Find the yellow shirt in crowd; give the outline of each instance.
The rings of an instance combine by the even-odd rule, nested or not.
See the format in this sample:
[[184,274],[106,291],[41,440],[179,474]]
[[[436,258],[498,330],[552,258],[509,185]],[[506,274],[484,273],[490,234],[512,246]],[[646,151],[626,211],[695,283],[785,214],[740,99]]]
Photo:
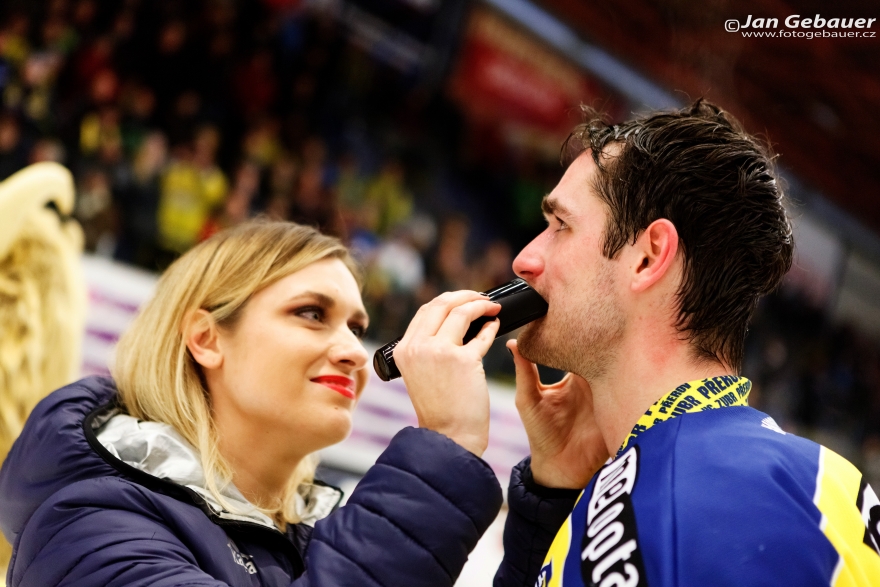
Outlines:
[[216,166],[204,171],[189,162],[174,162],[170,166],[163,177],[157,220],[161,247],[181,253],[186,251],[195,244],[204,225],[214,208],[221,204],[226,195],[228,187],[225,175]]

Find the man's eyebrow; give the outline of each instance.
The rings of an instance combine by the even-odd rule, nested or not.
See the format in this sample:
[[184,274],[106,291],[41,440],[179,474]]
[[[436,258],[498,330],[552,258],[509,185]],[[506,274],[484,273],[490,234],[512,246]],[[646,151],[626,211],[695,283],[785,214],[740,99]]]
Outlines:
[[[291,297],[288,301],[295,301],[302,298],[312,298],[316,300],[320,306],[329,309],[333,308],[336,304],[336,300],[330,296],[320,292],[310,291],[306,291]],[[363,321],[367,321],[368,317],[366,313],[360,310],[356,310],[352,316],[355,319]]]
[[544,214],[548,216],[554,215],[561,216],[571,217],[572,215],[571,211],[564,206],[556,199],[550,196],[545,196],[542,200],[541,207]]

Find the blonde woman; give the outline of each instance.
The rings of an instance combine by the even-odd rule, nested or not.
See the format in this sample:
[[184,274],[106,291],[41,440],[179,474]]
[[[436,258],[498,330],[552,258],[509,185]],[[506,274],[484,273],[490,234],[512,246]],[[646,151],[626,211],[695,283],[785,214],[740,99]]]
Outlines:
[[[37,406],[0,474],[0,526],[16,547],[8,575],[9,587],[112,586],[448,586],[453,584],[472,548],[498,512],[502,497],[495,475],[479,457],[488,442],[488,395],[480,386],[450,390],[441,397],[423,393],[412,396],[421,427],[401,430],[339,511],[340,491],[313,481],[315,451],[343,440],[351,429],[351,415],[367,379],[368,357],[360,339],[367,326],[355,264],[339,241],[290,222],[252,222],[215,235],[177,260],[160,279],[156,293],[118,344],[113,378],[88,378],[58,390]],[[498,307],[473,292],[457,292],[432,301],[416,318],[442,336],[462,336],[471,317],[494,313]],[[477,369],[498,328],[490,322],[478,338],[457,350],[468,369]]]

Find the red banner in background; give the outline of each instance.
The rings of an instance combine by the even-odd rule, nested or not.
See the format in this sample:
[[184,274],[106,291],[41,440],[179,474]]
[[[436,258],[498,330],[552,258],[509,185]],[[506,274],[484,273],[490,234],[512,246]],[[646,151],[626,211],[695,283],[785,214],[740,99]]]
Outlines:
[[581,102],[601,109],[615,119],[623,114],[625,101],[589,77],[579,68],[531,36],[488,9],[478,8],[473,10],[455,71],[451,76],[449,90],[452,98],[475,123],[482,125],[489,123],[515,128],[514,134],[538,134],[555,143],[557,151],[560,140],[578,119],[577,108]]

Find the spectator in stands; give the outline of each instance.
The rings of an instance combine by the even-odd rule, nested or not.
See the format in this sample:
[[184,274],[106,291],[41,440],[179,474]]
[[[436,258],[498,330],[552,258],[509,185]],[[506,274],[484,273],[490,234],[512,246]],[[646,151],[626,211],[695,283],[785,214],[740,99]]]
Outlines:
[[222,204],[227,194],[228,185],[225,175],[216,165],[216,155],[220,139],[219,131],[214,126],[203,126],[197,133],[192,146],[184,145],[178,151],[178,156],[169,166],[163,176],[158,213],[158,222],[160,246],[172,254],[183,253],[195,244],[212,210]]
[[[452,587],[475,544],[497,514],[503,498],[493,470],[480,457],[488,443],[488,394],[485,387],[473,398],[448,389],[442,396],[412,395],[420,427],[401,430],[337,512],[341,491],[313,482],[316,451],[345,439],[352,427],[352,412],[366,383],[369,357],[360,340],[367,326],[355,264],[339,241],[297,224],[247,223],[203,242],[173,264],[158,283],[157,290],[118,345],[114,378],[89,377],[54,392],[31,416],[0,474],[0,526],[6,536],[16,538],[16,554],[9,572],[12,587],[59,587],[80,583],[114,586],[171,583],[178,585],[245,585],[257,580],[266,587],[307,587],[311,585],[372,585]],[[477,365],[497,328],[488,325],[466,350]],[[499,306],[470,294],[473,318]],[[449,336],[462,338],[468,322],[450,324]]]
[[155,95],[151,89],[141,84],[129,83],[121,93],[120,100],[122,114],[120,128],[124,148],[127,155],[136,159],[136,153],[147,135],[151,132],[154,126]]
[[410,217],[413,211],[413,196],[407,189],[404,182],[404,169],[402,163],[397,159],[391,158],[384,163],[378,174],[367,186],[365,192],[365,205],[373,208],[377,223],[373,230],[381,236],[388,236],[398,226],[406,222]]
[[201,94],[192,88],[188,88],[181,91],[174,99],[170,108],[165,111],[163,128],[167,131],[170,144],[176,145],[190,141],[204,125],[202,118],[203,98]]
[[252,125],[242,141],[243,157],[258,165],[260,169],[269,169],[282,154],[283,147],[279,139],[279,124],[276,119],[267,117]]
[[102,148],[108,144],[121,146],[122,142],[119,113],[118,109],[113,105],[102,107],[99,111],[91,112],[83,117],[80,126],[79,152],[84,159],[94,159]]
[[154,131],[145,137],[136,152],[133,162],[119,188],[117,198],[120,216],[120,231],[114,256],[120,260],[154,270],[158,268],[158,232],[157,221],[162,175],[167,162],[168,150],[166,137],[162,132]]
[[289,217],[291,201],[298,181],[300,169],[299,161],[294,155],[284,150],[274,163],[269,173],[268,186],[266,202],[266,210],[269,215],[281,219]]
[[36,141],[31,149],[29,157],[29,164],[48,161],[63,164],[66,158],[66,151],[63,145],[59,140],[52,138],[44,138]]
[[220,230],[240,224],[250,218],[253,203],[258,196],[260,185],[260,169],[256,163],[246,160],[239,165],[236,171],[232,187],[222,205],[215,210],[204,226],[199,237],[200,241],[205,240]]
[[464,289],[470,289],[471,281],[468,261],[466,252],[470,231],[470,223],[464,215],[452,215],[442,223],[439,233],[439,238],[434,256],[434,264],[431,270],[431,276],[438,285],[440,291],[452,291]]
[[337,205],[335,192],[325,186],[324,181],[324,168],[316,162],[307,163],[300,173],[290,212],[290,219],[296,222],[317,227],[328,234],[339,235],[343,233],[342,219]]
[[22,139],[20,126],[14,115],[8,112],[2,112],[0,115],[0,180],[5,179],[23,167],[26,155],[25,146]]
[[82,226],[85,237],[85,249],[90,252],[96,252],[107,257],[111,256],[115,247],[116,227],[117,216],[114,210],[111,180],[106,171],[98,167],[90,167],[80,175],[77,185],[78,196],[74,216]]
[[376,336],[380,339],[392,339],[400,335],[404,330],[415,310],[416,294],[425,282],[425,271],[424,262],[417,245],[417,234],[418,226],[408,224],[397,227],[392,235],[378,246],[371,257],[368,267],[369,279],[365,293],[372,303],[370,307],[376,327]]

